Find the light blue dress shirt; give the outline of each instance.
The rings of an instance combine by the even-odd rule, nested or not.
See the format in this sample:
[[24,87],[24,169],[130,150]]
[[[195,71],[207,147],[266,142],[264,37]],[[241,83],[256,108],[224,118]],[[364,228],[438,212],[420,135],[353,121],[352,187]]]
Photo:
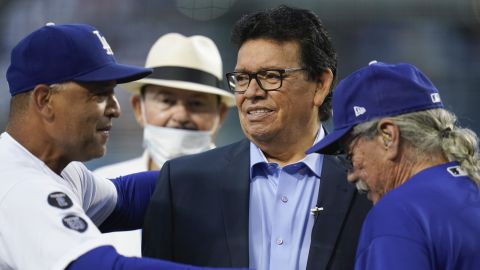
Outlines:
[[[251,142],[250,147],[250,199],[249,222],[249,267],[258,270],[302,270],[306,269],[311,239],[310,239],[314,221],[311,211],[316,205],[319,190],[323,156],[317,153],[310,154],[298,162],[281,167],[276,163],[269,163],[260,149]],[[322,139],[325,135],[321,126],[314,143]]]

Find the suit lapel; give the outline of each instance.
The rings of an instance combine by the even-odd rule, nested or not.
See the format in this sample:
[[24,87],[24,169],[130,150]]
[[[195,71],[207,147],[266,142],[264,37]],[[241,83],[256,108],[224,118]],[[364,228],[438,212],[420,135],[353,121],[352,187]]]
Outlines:
[[325,155],[322,170],[320,186],[320,190],[317,202],[317,207],[323,207],[324,210],[319,212],[316,216],[311,238],[311,245],[307,265],[307,269],[326,269],[328,263],[331,258],[333,250],[335,249],[335,244],[343,223],[345,219],[354,194],[347,184],[346,177],[346,173],[344,169],[340,167],[334,157]]
[[226,168],[221,168],[221,183],[222,211],[224,219],[224,225],[228,249],[231,259],[232,267],[243,267],[248,266],[249,260],[248,256],[249,250],[248,242],[249,218],[249,190],[250,178],[249,171],[250,165],[249,140],[242,140],[226,157]]

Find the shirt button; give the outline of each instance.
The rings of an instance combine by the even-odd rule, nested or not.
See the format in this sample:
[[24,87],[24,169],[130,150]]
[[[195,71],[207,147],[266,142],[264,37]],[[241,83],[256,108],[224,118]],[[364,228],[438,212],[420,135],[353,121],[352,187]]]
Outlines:
[[282,196],[281,199],[282,202],[287,203],[288,201],[288,197],[286,196]]
[[278,245],[282,245],[284,243],[283,239],[279,238],[276,240],[276,244]]

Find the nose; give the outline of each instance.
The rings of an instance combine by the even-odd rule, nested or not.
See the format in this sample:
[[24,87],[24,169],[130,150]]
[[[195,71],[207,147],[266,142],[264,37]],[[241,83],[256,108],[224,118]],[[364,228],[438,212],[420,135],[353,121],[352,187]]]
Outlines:
[[243,94],[245,98],[249,99],[259,97],[265,97],[267,93],[266,92],[266,91],[262,89],[258,83],[256,78],[251,78],[250,82],[244,94]]
[[182,101],[178,101],[174,106],[172,109],[172,112],[170,120],[168,124],[166,125],[169,127],[176,128],[191,129],[195,129],[195,126],[192,121],[190,116],[190,112],[187,105]]
[[110,118],[117,118],[120,116],[121,112],[120,104],[119,103],[115,95],[113,94],[109,96],[107,106],[105,111],[105,115]]

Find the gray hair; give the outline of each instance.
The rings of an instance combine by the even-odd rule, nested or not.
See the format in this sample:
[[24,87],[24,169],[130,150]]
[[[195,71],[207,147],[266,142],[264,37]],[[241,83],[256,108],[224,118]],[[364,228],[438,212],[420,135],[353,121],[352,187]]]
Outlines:
[[[33,89],[32,90],[25,92],[20,93],[12,97],[10,101],[9,119],[7,124],[7,128],[16,121],[20,123],[24,121],[25,114],[29,108],[29,104]],[[60,91],[65,89],[65,83],[58,83],[48,86],[56,92]]]
[[[455,161],[459,162],[460,166],[476,184],[480,186],[480,160],[478,142],[478,137],[473,131],[467,128],[463,128],[455,125],[457,119],[454,114],[444,109],[432,109],[428,110],[410,113],[389,117],[395,124],[399,126],[401,138],[407,140],[415,149],[416,156],[420,158],[427,158],[438,153],[442,153],[446,157],[448,161]],[[377,125],[381,119],[374,119],[356,126],[353,130],[353,135],[361,135],[372,139],[377,133]]]

